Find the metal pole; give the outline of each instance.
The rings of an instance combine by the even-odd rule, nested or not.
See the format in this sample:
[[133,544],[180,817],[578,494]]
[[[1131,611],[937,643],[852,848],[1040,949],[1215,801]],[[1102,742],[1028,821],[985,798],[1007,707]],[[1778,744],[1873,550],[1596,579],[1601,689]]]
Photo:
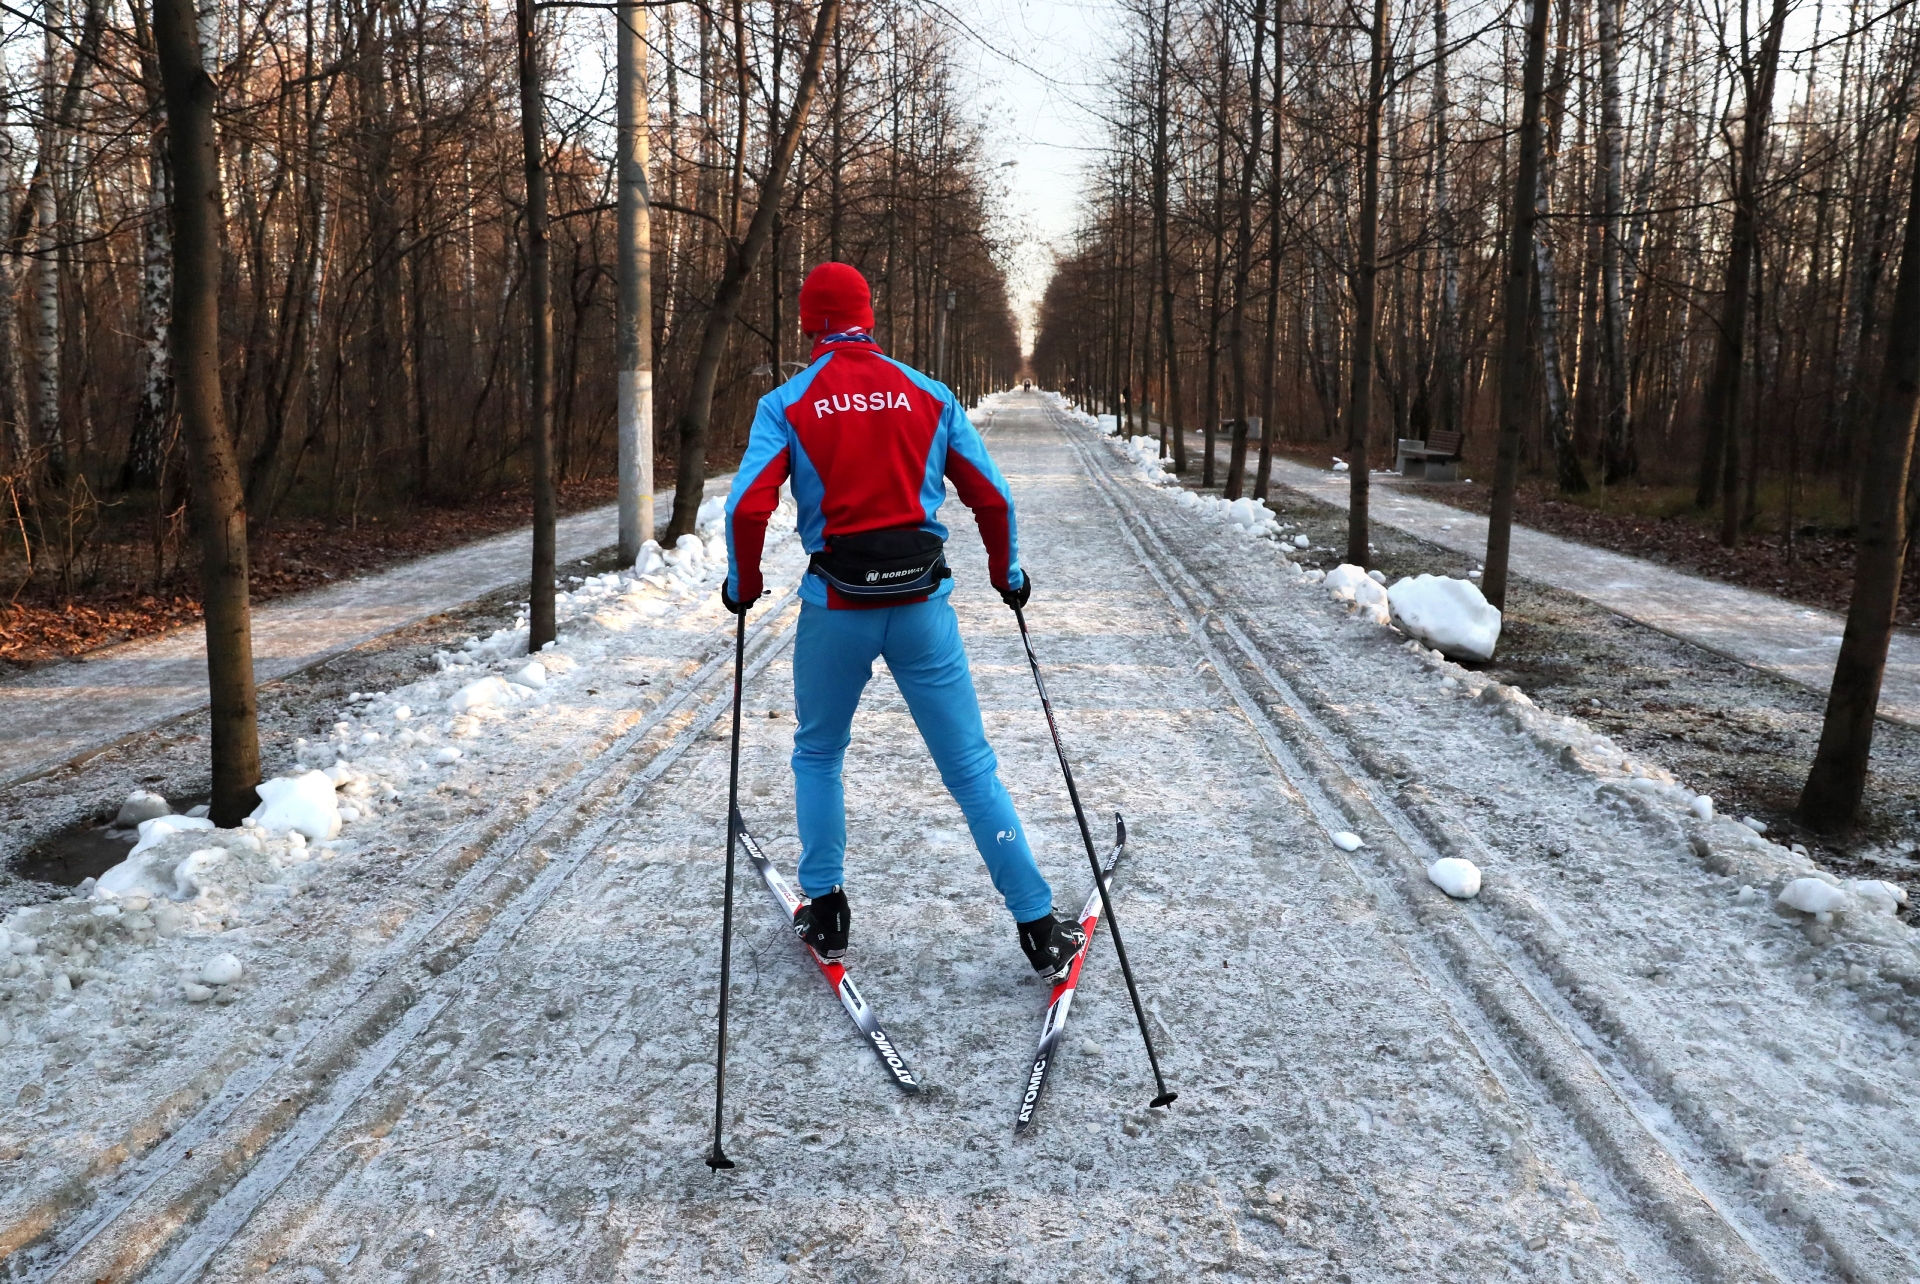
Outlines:
[[741,611],[737,616],[727,843],[723,906],[723,923],[716,1061],[715,1105],[712,1148],[705,1161],[714,1170],[731,1169],[736,1165],[725,1155],[722,1144],[723,1133],[731,938],[738,825],[737,793],[738,789],[746,611]]

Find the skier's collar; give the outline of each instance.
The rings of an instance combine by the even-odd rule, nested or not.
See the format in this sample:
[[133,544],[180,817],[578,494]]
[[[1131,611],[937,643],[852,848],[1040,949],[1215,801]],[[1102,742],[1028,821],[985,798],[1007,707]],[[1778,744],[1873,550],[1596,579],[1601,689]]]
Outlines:
[[883,351],[869,333],[858,330],[840,332],[820,335],[814,344],[812,355],[816,358],[830,349],[845,348],[857,348],[867,350],[877,354]]

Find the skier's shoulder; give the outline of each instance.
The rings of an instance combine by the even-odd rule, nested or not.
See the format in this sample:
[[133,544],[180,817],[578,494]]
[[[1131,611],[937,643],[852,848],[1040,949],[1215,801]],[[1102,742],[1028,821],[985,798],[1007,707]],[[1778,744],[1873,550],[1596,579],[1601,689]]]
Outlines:
[[955,396],[944,383],[905,363],[889,356],[875,354],[877,359],[890,367],[909,382],[930,396],[938,403],[957,403]]
[[787,410],[801,399],[827,364],[831,361],[834,354],[825,353],[760,398],[759,405],[764,410],[770,410],[776,417],[783,416]]

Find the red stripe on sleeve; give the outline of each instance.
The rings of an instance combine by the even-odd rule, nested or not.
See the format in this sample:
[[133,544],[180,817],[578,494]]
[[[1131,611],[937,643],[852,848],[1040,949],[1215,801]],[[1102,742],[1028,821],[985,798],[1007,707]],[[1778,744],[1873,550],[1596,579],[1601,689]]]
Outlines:
[[760,472],[735,505],[732,532],[734,570],[739,590],[738,602],[752,603],[760,597],[764,587],[761,574],[761,560],[768,519],[779,503],[779,490],[788,473],[789,451],[784,447]]
[[973,511],[988,557],[990,580],[996,590],[1007,591],[1010,566],[1009,501],[985,474],[958,452],[949,452],[946,470],[963,502]]

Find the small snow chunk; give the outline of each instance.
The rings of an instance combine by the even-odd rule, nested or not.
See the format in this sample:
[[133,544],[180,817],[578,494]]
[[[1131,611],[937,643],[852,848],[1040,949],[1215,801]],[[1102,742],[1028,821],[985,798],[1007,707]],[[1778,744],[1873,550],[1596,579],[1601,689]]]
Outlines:
[[1461,858],[1445,857],[1436,861],[1427,870],[1428,878],[1448,896],[1458,899],[1467,899],[1476,896],[1481,889],[1481,872],[1472,862]]
[[1755,818],[1748,816],[1741,818],[1740,823],[1757,834],[1765,834],[1768,828],[1765,823]]
[[1104,1051],[1101,1045],[1089,1038],[1083,1040],[1080,1046],[1081,1055],[1092,1057],[1102,1056]]
[[1296,533],[1293,538],[1293,543],[1297,548],[1306,549],[1310,547],[1310,541],[1308,536],[1304,533]]
[[325,841],[338,835],[341,822],[333,780],[324,771],[312,770],[296,777],[284,777],[266,781],[257,787],[262,804],[247,818],[268,831],[297,831],[310,840]]
[[1332,471],[1338,473],[1345,473],[1349,471],[1349,466],[1347,462],[1336,459],[1332,466]]
[[1743,884],[1739,889],[1735,897],[1735,904],[1742,906],[1749,906],[1759,903],[1762,899],[1761,894],[1750,885]]
[[1494,653],[1502,623],[1501,611],[1488,603],[1476,585],[1463,580],[1426,574],[1397,581],[1386,593],[1394,616],[1417,638],[1453,659],[1490,660]]
[[512,677],[511,682],[533,690],[543,689],[547,681],[547,667],[539,661],[531,661]]
[[1847,908],[1848,894],[1839,888],[1813,877],[1801,877],[1789,882],[1778,897],[1779,902],[1804,913],[1814,914],[1829,913]]
[[184,816],[191,818],[205,818],[209,816],[210,810],[210,805],[203,803],[188,809]]
[[196,983],[190,982],[182,984],[182,995],[188,1003],[202,1003],[211,999],[215,993],[213,989]]
[[1331,596],[1339,600],[1351,602],[1360,607],[1386,606],[1387,593],[1379,584],[1371,579],[1363,568],[1352,564],[1343,563],[1327,574],[1324,583]]
[[1331,835],[1331,841],[1343,851],[1352,852],[1364,845],[1363,840],[1358,835],[1348,831],[1340,831]]
[[244,971],[241,961],[231,952],[221,954],[207,961],[199,971],[198,980],[205,985],[220,986],[231,985],[240,979]]
[[392,715],[395,721],[399,722],[403,722],[411,719],[413,715],[411,708],[406,705],[400,705],[395,708]]
[[1703,794],[1695,797],[1690,804],[1690,810],[1695,817],[1703,821],[1710,822],[1715,818],[1713,798]]
[[171,808],[164,796],[142,789],[135,789],[119,808],[112,826],[119,828],[135,828],[143,822],[171,814]]
[[460,760],[463,755],[461,750],[454,747],[448,746],[437,749],[433,756],[433,762],[440,766],[448,766]]
[[1367,572],[1369,578],[1373,579],[1376,583],[1384,586],[1386,581],[1384,573],[1376,569],[1372,569]]

